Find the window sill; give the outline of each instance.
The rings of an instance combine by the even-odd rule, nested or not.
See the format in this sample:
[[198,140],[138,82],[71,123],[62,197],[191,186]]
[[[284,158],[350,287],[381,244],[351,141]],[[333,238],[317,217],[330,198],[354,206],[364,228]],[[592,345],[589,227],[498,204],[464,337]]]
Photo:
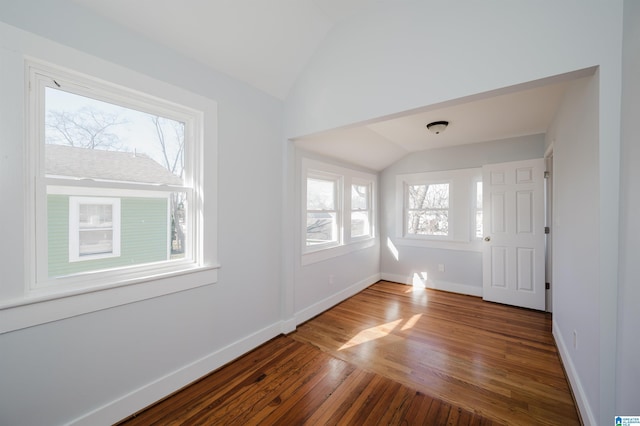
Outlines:
[[476,239],[464,241],[436,239],[418,238],[409,238],[403,237],[394,239],[394,244],[398,246],[402,246],[417,247],[439,249],[465,251],[469,251],[482,252],[482,242],[480,239]]
[[216,283],[219,266],[208,266],[137,279],[123,283],[119,282],[110,286],[104,286],[100,288],[80,289],[50,292],[35,291],[23,297],[0,302],[0,334],[110,308],[170,294]]
[[302,266],[320,262],[336,257],[342,256],[353,252],[375,246],[376,238],[371,237],[367,239],[354,242],[348,244],[325,248],[305,253],[302,256],[301,262]]

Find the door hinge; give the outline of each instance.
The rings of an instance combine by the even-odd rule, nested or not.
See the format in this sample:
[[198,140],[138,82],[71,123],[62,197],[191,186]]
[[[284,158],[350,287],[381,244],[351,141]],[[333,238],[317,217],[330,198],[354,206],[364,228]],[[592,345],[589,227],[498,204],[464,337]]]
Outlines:
[[550,174],[549,171],[545,171],[544,174],[544,178],[549,178]]
[[550,289],[550,283],[546,282],[548,283],[545,283],[545,287],[546,289]]
[[550,227],[546,226],[544,228],[544,232],[545,234],[549,234],[550,232]]

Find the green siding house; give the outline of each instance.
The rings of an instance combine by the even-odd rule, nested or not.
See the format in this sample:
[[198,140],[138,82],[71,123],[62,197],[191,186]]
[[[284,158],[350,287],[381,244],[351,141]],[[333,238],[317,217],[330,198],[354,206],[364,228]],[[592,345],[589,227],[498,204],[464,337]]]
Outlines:
[[[113,190],[101,188],[76,190],[72,187],[51,187],[47,196],[48,236],[48,277],[59,277],[84,272],[170,260],[171,256],[172,221],[171,216],[171,193],[160,191]],[[123,152],[103,151],[55,145],[46,145],[47,175],[80,177],[93,180],[146,183],[181,184],[181,179],[171,173],[147,156]]]

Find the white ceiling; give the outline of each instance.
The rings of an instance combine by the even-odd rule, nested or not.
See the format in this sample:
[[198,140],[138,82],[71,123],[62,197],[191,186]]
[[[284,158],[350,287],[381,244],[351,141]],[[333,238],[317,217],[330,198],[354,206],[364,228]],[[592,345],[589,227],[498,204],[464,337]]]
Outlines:
[[280,99],[284,99],[298,76],[334,24],[360,9],[369,6],[379,0],[71,0],[159,43],[177,51],[186,56],[256,87]]
[[[409,153],[423,150],[538,134],[546,132],[564,94],[568,82],[564,81],[531,89],[517,91],[506,94],[488,96],[483,99],[471,101],[462,101],[449,106],[425,108],[421,111],[407,113],[398,117],[346,129],[340,129],[297,139],[295,142],[298,147],[375,170],[382,170]],[[429,122],[446,120],[450,123],[445,131],[439,134],[432,133],[425,127]]]
[[[247,83],[280,99],[285,99],[293,84],[331,28],[342,20],[383,0],[71,0],[181,54]],[[296,146],[374,170],[381,170],[411,152],[441,147],[486,141],[545,132],[564,92],[565,82],[537,88],[491,96],[478,100],[461,102],[409,112],[401,116],[344,129],[335,130],[298,139]],[[445,119],[450,122],[449,128],[440,135],[431,134],[425,127],[428,122]]]

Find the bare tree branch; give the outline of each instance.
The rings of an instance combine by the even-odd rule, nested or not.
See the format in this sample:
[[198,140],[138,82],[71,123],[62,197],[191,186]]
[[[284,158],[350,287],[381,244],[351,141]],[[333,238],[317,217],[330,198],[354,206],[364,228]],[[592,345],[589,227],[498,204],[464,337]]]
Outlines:
[[114,127],[128,123],[125,119],[121,119],[117,114],[112,114],[86,107],[84,107],[74,112],[66,111],[49,111],[45,119],[45,127],[50,131],[46,131],[46,143],[65,145],[90,149],[117,150],[121,148],[121,143],[117,134],[110,132]]

